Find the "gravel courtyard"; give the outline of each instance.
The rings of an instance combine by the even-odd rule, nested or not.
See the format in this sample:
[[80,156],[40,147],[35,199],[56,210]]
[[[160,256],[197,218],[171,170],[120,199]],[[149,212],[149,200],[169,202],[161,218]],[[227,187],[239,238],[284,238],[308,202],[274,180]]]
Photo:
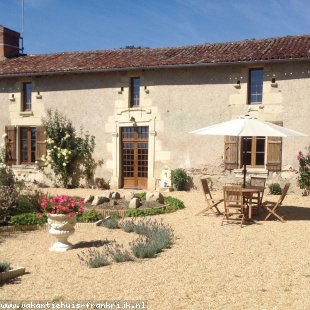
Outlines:
[[[138,236],[134,234],[128,234],[121,230],[111,230],[101,227],[80,225],[70,240],[76,247],[65,253],[53,253],[48,250],[54,239],[45,231],[20,232],[14,233],[0,233],[0,258],[10,261],[14,265],[25,266],[27,273],[12,283],[7,283],[0,287],[0,300],[62,300],[67,301],[88,300],[92,301],[115,300],[146,300],[148,309],[310,309],[310,198],[289,194],[284,201],[282,212],[287,220],[286,224],[275,221],[260,221],[242,228],[234,223],[221,226],[221,217],[194,215],[206,206],[200,191],[168,193],[184,201],[186,209],[174,213],[153,217],[171,225],[175,232],[175,243],[172,248],[160,254],[157,258],[111,265],[97,269],[89,269],[79,261],[77,254],[86,249],[91,241],[114,240],[128,248],[128,243]],[[85,196],[94,190],[79,190],[68,191],[67,194]],[[266,195],[267,200],[277,200],[277,196]],[[62,189],[55,189],[51,194],[60,193]]]

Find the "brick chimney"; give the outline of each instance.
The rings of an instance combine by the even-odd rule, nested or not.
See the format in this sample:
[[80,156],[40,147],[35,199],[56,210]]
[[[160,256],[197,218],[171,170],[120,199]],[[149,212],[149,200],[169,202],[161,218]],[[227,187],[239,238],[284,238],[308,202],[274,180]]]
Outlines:
[[18,56],[20,52],[19,45],[20,33],[17,32],[7,28],[0,25],[0,59],[14,57]]

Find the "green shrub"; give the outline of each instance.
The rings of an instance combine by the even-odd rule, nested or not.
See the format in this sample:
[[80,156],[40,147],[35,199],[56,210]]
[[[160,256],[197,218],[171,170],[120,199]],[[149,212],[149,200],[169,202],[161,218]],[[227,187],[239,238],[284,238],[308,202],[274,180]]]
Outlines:
[[143,192],[139,193],[135,193],[135,197],[139,198],[141,201],[145,201],[146,199],[146,192]]
[[[12,209],[17,203],[20,194],[24,187],[24,182],[17,180],[12,169],[0,161],[0,223],[7,224],[10,220]],[[0,144],[0,151],[3,152],[4,148],[3,149]]]
[[168,248],[172,245],[174,237],[173,231],[170,226],[165,225],[161,222],[148,220],[146,221],[141,221],[136,224],[135,225],[134,231],[141,236],[136,240],[130,244],[132,252],[136,257],[141,258],[151,258],[155,257],[157,253],[159,253],[164,249]]
[[11,269],[10,263],[4,261],[0,261],[0,272],[6,272]]
[[116,263],[119,263],[128,261],[132,261],[133,259],[129,252],[128,251],[123,249],[123,246],[120,245],[116,243],[115,243],[110,247],[108,247],[108,253]]
[[176,189],[180,191],[185,190],[189,177],[186,172],[186,170],[181,168],[177,168],[177,169],[171,171],[171,180]]
[[11,217],[11,223],[14,225],[30,225],[43,224],[47,223],[47,219],[46,215],[42,215],[42,218],[39,218],[37,213],[24,213],[26,214],[22,214],[16,215]]
[[310,189],[310,168],[309,170],[310,162],[310,147],[306,147],[306,152],[304,155],[300,150],[297,155],[297,159],[299,162],[299,169],[296,173],[298,174],[298,179],[297,177],[299,187],[304,190],[304,194],[308,196]]
[[40,202],[43,194],[39,192],[35,191],[37,192],[27,194],[23,194],[18,197],[18,199],[17,203],[13,208],[12,206],[11,214],[12,216],[27,213],[37,213],[41,211]]
[[88,210],[78,216],[77,221],[80,222],[85,223],[89,223],[96,222],[102,218],[101,214],[98,211],[94,210]]
[[148,258],[154,258],[156,255],[157,254],[155,244],[149,240],[145,239],[142,237],[141,237],[130,244],[132,252],[133,252],[134,256],[141,259]]
[[121,217],[117,216],[113,214],[111,214],[111,215],[103,220],[102,225],[103,226],[110,229],[119,229],[120,227],[119,222]]
[[122,228],[125,232],[129,233],[134,232],[135,226],[135,224],[133,220],[125,220],[127,221],[123,221],[119,223],[121,230]]
[[282,189],[279,183],[273,183],[269,185],[269,188],[270,194],[275,195],[281,195],[282,193]]
[[107,255],[104,251],[104,250],[93,249],[89,249],[86,251],[82,251],[80,256],[78,253],[78,257],[82,263],[84,263],[90,268],[97,268],[109,265],[110,263]]

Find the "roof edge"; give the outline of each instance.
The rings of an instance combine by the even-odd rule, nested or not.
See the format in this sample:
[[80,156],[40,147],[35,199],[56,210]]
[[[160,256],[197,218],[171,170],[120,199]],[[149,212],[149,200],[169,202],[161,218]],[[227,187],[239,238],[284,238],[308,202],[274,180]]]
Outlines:
[[32,76],[43,76],[56,75],[79,74],[109,72],[120,72],[127,71],[144,70],[165,69],[190,68],[209,67],[231,65],[231,66],[244,65],[262,64],[275,63],[282,63],[290,61],[296,62],[305,61],[310,61],[310,58],[282,58],[284,59],[260,60],[251,61],[225,62],[206,63],[192,64],[165,65],[159,66],[148,66],[138,67],[116,68],[101,69],[81,70],[68,70],[49,72],[35,72],[15,74],[8,74],[0,75],[0,79],[9,77]]

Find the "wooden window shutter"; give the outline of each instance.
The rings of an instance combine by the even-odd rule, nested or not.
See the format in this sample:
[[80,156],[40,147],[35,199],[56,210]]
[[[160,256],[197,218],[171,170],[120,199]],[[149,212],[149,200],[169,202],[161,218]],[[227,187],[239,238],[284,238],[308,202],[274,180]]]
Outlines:
[[224,159],[225,169],[228,170],[232,170],[238,168],[238,147],[239,137],[233,136],[225,136],[224,151]]
[[41,157],[46,154],[46,140],[45,127],[43,126],[38,126],[36,129],[37,134],[36,139],[36,160],[40,162],[41,160],[42,162]]
[[5,131],[7,135],[6,140],[6,164],[10,166],[16,164],[16,127],[14,126],[5,126]]
[[[268,171],[273,171],[271,172],[277,171],[281,171],[282,157],[282,138],[280,137],[268,137],[267,142],[267,156],[266,167]],[[279,122],[271,122],[274,124],[279,126],[283,126],[283,122]]]

